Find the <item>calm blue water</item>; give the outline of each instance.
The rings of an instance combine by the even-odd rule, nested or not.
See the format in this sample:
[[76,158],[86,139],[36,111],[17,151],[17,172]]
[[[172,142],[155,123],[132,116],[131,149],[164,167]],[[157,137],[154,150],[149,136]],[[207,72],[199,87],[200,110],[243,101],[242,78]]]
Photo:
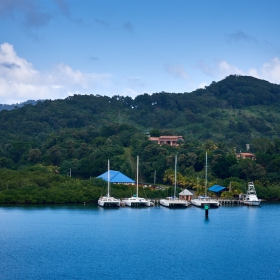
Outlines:
[[209,211],[209,219],[205,220],[203,209],[192,207],[185,209],[170,209],[159,206],[139,209],[135,208],[103,209],[96,206],[58,206],[0,207],[0,280],[52,279],[175,279],[280,279],[280,204],[273,204],[263,203],[261,207],[231,206],[224,206]]

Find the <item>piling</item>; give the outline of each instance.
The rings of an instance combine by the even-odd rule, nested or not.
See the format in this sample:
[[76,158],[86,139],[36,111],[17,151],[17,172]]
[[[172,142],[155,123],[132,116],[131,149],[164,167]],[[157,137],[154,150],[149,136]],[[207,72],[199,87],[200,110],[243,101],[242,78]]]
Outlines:
[[204,204],[205,214],[205,218],[208,219],[208,215],[209,205],[208,204]]

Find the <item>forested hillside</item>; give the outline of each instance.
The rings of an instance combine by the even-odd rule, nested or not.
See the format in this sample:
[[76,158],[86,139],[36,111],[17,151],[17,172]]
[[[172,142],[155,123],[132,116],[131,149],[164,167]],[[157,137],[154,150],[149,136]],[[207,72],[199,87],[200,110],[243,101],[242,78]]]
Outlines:
[[[248,180],[254,180],[262,198],[278,199],[280,195],[279,181],[280,153],[280,86],[248,76],[230,76],[219,82],[214,82],[208,87],[189,93],[170,93],[164,92],[140,95],[133,99],[129,97],[117,96],[112,97],[87,95],[75,95],[62,100],[52,100],[41,101],[34,105],[29,105],[9,111],[5,110],[0,112],[0,152],[1,182],[0,202],[16,202],[10,192],[25,188],[53,188],[53,177],[63,177],[63,185],[71,167],[72,178],[67,184],[79,185],[74,180],[88,180],[101,174],[106,171],[107,158],[111,160],[111,168],[122,172],[135,179],[135,159],[138,154],[140,158],[140,181],[154,183],[156,173],[156,183],[172,184],[174,177],[174,155],[178,153],[179,186],[197,189],[202,187],[204,180],[205,151],[209,152],[209,175],[210,183],[218,183],[227,186],[232,182],[232,191],[244,190]],[[160,146],[147,140],[149,134],[154,136],[167,135],[183,135],[185,140],[179,147]],[[245,150],[246,144],[250,144],[251,149],[256,155],[257,161],[247,160],[236,161],[234,151]],[[34,182],[33,178],[40,171],[41,182]],[[25,172],[25,179],[19,176],[20,172]],[[4,175],[10,172],[17,172],[12,176]],[[95,194],[92,201],[99,195]]]

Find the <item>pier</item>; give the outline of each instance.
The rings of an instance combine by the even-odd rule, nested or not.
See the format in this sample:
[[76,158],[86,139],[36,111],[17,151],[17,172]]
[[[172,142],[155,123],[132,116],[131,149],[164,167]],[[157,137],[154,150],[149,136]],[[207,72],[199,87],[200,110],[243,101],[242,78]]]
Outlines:
[[243,203],[243,200],[235,199],[219,199],[220,204],[223,205],[239,205]]

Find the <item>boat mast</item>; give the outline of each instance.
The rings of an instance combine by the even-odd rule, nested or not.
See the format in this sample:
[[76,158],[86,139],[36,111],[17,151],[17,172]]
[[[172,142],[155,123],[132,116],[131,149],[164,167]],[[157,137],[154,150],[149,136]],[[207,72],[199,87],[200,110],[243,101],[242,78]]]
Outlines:
[[177,178],[177,153],[175,156],[175,168],[174,183],[174,199],[176,196],[176,192]]
[[207,195],[207,151],[206,153],[206,162],[205,177],[205,198]]
[[137,186],[137,198],[138,196],[138,177],[139,173],[138,175],[139,171],[138,173],[139,165],[139,156],[137,156],[137,179],[136,177],[137,181],[137,184],[136,182]]
[[107,196],[110,197],[110,192],[109,194],[110,190],[110,161],[108,158],[108,192]]

